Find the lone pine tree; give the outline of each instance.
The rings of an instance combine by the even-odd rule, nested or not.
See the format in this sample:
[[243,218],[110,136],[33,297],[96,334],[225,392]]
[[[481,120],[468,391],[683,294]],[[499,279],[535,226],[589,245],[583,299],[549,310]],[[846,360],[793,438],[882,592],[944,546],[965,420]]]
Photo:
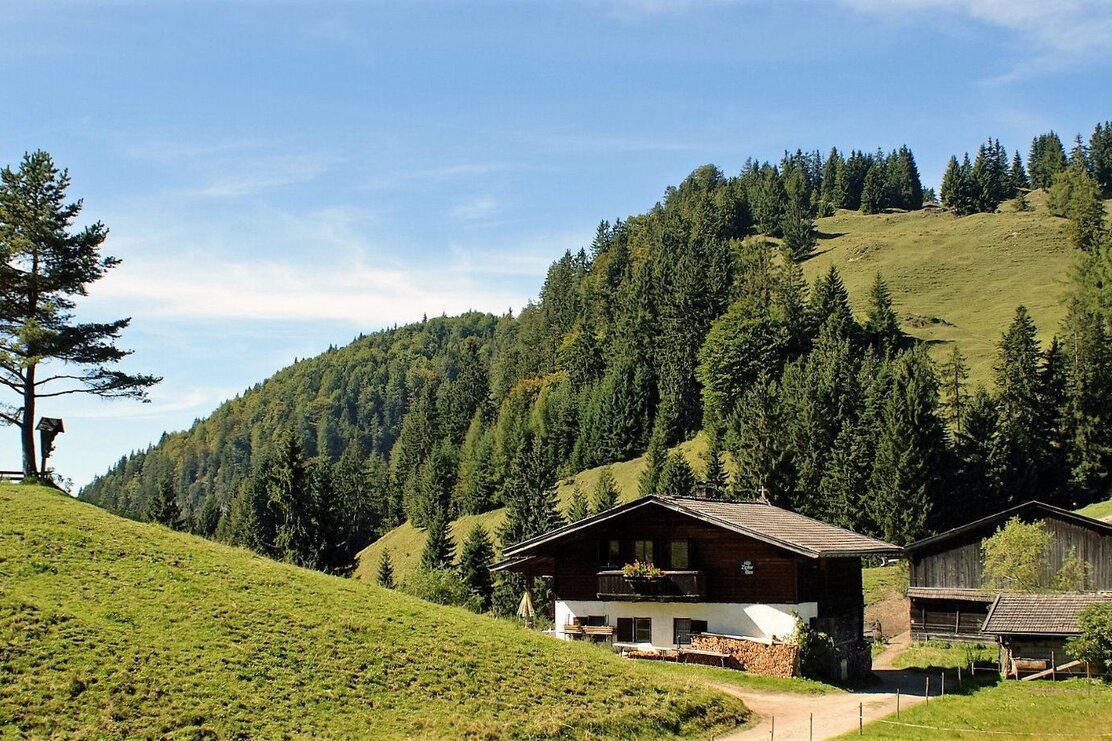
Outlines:
[[[6,166],[0,173],[0,384],[19,397],[16,404],[0,404],[0,421],[20,427],[24,475],[32,477],[40,473],[35,441],[36,405],[39,400],[77,394],[146,400],[146,390],[161,380],[155,376],[125,373],[114,367],[131,353],[115,345],[130,318],[101,323],[77,323],[74,313],[76,299],[87,294],[88,287],[121,262],[116,258],[100,254],[109,231],[100,221],[75,231],[72,225],[83,209],[81,200],[67,203],[68,171],[57,169],[50,155],[41,150],[25,155],[17,171]],[[39,374],[44,365],[60,363],[67,368]]]

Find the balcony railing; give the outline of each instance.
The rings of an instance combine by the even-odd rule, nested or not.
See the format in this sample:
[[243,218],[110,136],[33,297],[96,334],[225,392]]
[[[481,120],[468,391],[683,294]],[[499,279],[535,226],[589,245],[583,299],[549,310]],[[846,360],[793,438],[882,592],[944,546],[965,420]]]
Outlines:
[[610,599],[626,601],[699,601],[705,594],[703,571],[687,570],[675,570],[663,571],[660,577],[644,578],[626,578],[620,570],[605,570],[597,573],[597,598],[602,599]]

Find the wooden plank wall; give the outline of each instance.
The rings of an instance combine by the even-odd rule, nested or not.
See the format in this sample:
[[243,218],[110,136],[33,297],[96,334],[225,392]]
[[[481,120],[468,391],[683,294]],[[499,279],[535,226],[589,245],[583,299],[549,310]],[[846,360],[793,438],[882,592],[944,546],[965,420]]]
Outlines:
[[[763,542],[679,515],[662,516],[660,511],[640,510],[599,526],[573,540],[560,544],[554,554],[556,559],[555,592],[561,600],[595,600],[597,592],[597,572],[608,565],[602,562],[603,545],[611,538],[620,540],[623,563],[633,561],[633,540],[654,540],[654,563],[661,568],[668,568],[669,540],[687,539],[690,543],[689,569],[704,571],[706,602],[753,603],[795,603],[800,601],[797,586],[797,562],[806,559]],[[741,570],[742,561],[753,562],[754,574],[745,576]]]
[[[942,549],[929,553],[921,552],[911,559],[910,586],[978,589],[983,586],[981,543],[996,532],[1001,523],[979,530],[966,533],[938,546]],[[1054,517],[1045,517],[1046,524],[1053,536],[1051,553],[1046,565],[1047,575],[1056,573],[1072,549],[1090,565],[1093,582],[1091,588],[1095,591],[1112,589],[1112,538],[1076,523]]]

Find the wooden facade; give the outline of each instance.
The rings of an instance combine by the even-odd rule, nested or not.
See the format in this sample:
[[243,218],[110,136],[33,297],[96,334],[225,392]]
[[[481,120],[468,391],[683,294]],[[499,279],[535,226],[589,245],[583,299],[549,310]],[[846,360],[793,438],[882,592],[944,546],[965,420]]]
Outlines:
[[1043,522],[1051,535],[1051,551],[1043,569],[1048,579],[1059,570],[1068,557],[1073,553],[1089,565],[1091,582],[1087,588],[1092,591],[1112,590],[1112,525],[1037,502],[1030,502],[908,546],[910,578],[909,591],[911,632],[914,639],[945,638],[984,640],[981,628],[994,594],[984,583],[982,543],[1014,516],[1027,523]]
[[[845,544],[846,537],[862,539],[852,546],[899,552],[892,546],[813,521],[803,523],[813,531],[828,528],[830,540],[818,543],[842,550],[830,553],[807,551],[812,545],[793,547],[781,531],[767,537],[739,532],[697,512],[674,511],[667,506],[676,500],[666,500],[663,506],[626,506],[612,514],[562,528],[566,534],[540,543],[512,547],[507,553],[524,551],[529,555],[500,567],[551,578],[555,599],[568,603],[657,601],[667,603],[698,603],[704,605],[779,605],[789,614],[795,605],[813,605],[812,626],[831,635],[838,645],[860,644],[864,631],[864,605],[861,575],[861,555]],[[650,561],[664,573],[658,578],[643,582],[623,576],[621,567],[636,560]],[[778,509],[788,518],[801,516]]]

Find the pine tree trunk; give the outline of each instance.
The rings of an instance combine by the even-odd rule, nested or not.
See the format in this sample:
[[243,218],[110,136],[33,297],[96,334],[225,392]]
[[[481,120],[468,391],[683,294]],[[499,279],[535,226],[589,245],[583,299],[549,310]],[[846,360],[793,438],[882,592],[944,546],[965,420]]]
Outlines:
[[34,477],[38,475],[34,434],[35,430],[35,366],[27,368],[24,384],[24,399],[21,426],[23,457],[23,472],[25,477]]

